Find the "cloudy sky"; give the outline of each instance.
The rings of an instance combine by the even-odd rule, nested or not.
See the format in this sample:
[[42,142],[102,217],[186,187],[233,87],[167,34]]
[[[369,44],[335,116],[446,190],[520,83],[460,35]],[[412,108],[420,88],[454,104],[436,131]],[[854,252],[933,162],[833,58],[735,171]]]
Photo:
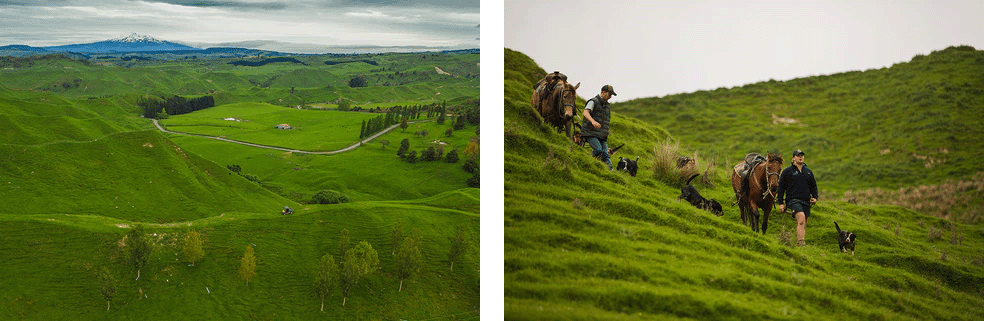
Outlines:
[[505,0],[504,21],[504,46],[528,55],[547,71],[560,71],[576,82],[583,82],[579,96],[588,98],[598,93],[604,84],[612,84],[618,94],[614,102],[637,98],[733,87],[773,79],[780,81],[815,75],[826,75],[855,70],[876,69],[911,60],[914,56],[958,45],[970,45],[981,51],[984,47],[984,0],[935,1],[891,1],[875,0],[853,1],[639,1]]
[[195,44],[266,40],[335,46],[373,45],[382,46],[418,46],[476,48],[479,44],[480,9],[479,0],[273,0],[144,0],[140,1],[120,0],[0,0],[0,45],[20,44],[43,46],[94,42],[125,36],[134,33],[153,36],[158,39]]

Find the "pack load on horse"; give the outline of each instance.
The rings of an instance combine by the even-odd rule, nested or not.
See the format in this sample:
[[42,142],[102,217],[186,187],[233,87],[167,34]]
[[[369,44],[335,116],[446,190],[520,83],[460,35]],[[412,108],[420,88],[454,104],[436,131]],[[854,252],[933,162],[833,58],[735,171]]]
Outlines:
[[[753,231],[758,232],[761,221],[761,233],[766,234],[769,216],[775,204],[783,161],[781,155],[769,153],[766,158],[757,153],[749,153],[743,160],[736,164],[732,173],[732,183],[736,198],[736,203],[739,207],[743,224],[750,225]],[[759,209],[764,211],[760,221]]]
[[282,211],[282,215],[288,215],[292,214],[292,210],[289,206],[285,206],[283,210]]
[[[567,81],[567,76],[557,71],[547,74],[541,80],[534,85],[534,91],[531,98],[531,104],[536,111],[540,114],[544,121],[549,123],[559,130],[564,129],[568,138],[574,139],[578,134],[580,122],[574,120],[577,114],[575,102],[576,96],[576,91],[580,84],[572,85]],[[576,126],[573,134],[571,130],[572,126]]]

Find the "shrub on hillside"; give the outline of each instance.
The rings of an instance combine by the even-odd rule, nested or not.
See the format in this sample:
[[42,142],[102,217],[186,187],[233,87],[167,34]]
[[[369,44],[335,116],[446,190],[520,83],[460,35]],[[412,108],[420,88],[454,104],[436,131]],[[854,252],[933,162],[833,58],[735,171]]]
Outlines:
[[407,155],[406,159],[408,163],[416,163],[418,159],[417,158],[417,151],[413,150],[415,151],[410,151]]
[[401,144],[398,150],[397,155],[401,157],[401,158],[405,158],[407,157],[406,153],[408,152],[410,144],[409,145],[409,140],[405,137],[401,142]]
[[337,191],[331,190],[321,190],[314,195],[311,202],[315,204],[335,204],[346,203],[350,201],[348,196]]
[[466,181],[466,182],[469,187],[476,188],[480,188],[480,172],[476,169],[473,176]]
[[690,177],[698,172],[695,162],[688,162],[682,167],[678,167],[680,151],[679,143],[666,141],[656,145],[654,148],[654,155],[652,163],[653,178],[672,186],[680,186]]
[[349,82],[349,86],[353,88],[361,87],[365,87],[368,86],[368,82],[367,77],[363,76],[360,75],[351,79]]
[[445,161],[448,163],[457,163],[459,160],[457,149],[454,149],[446,155]]
[[465,162],[463,166],[463,168],[466,172],[474,174],[478,172],[479,168],[479,166],[478,162],[475,157],[469,157]]

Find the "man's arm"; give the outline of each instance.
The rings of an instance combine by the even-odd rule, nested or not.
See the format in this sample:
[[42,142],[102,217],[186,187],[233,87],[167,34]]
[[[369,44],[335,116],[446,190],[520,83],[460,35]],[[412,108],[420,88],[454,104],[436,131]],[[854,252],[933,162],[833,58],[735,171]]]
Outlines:
[[583,114],[584,118],[590,122],[594,128],[599,129],[601,128],[601,124],[596,121],[591,117],[590,112],[593,108],[594,106],[594,102],[593,100],[589,100],[586,104],[586,106],[584,110],[583,109]]

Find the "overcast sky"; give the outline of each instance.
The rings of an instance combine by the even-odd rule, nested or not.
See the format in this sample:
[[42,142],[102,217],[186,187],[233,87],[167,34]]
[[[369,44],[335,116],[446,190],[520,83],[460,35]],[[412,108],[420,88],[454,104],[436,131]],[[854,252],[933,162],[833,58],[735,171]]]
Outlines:
[[504,16],[504,46],[529,56],[548,72],[556,70],[565,73],[571,81],[583,83],[578,96],[589,98],[597,94],[605,83],[613,85],[618,96],[613,98],[613,103],[636,98],[734,87],[774,79],[780,81],[815,75],[826,75],[855,70],[876,69],[911,60],[914,56],[959,45],[969,45],[984,51],[984,1],[610,1],[555,1],[505,0]]
[[21,44],[35,46],[44,46],[94,42],[125,36],[136,33],[164,40],[188,43],[214,43],[256,40],[275,40],[284,42],[333,45],[424,46],[477,48],[479,44],[480,0],[286,0],[274,1],[252,0],[148,0],[140,1],[118,0],[0,0],[0,45]]

